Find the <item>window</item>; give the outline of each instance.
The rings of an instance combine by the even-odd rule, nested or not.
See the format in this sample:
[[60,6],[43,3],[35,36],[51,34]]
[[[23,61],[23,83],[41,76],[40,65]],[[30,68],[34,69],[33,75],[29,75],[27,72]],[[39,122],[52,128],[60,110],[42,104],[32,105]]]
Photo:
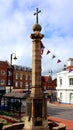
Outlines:
[[60,79],[60,86],[62,86],[62,79]]
[[46,86],[44,86],[44,90],[46,90]]
[[10,80],[8,80],[8,85],[11,85]]
[[18,79],[18,73],[16,73],[16,79]]
[[10,71],[8,71],[8,76],[12,76],[12,72]]
[[15,83],[15,87],[18,87],[18,82],[16,81]]
[[5,86],[3,86],[1,87],[0,85],[0,90],[6,90]]
[[28,83],[27,81],[25,85],[26,89],[28,89]]
[[26,80],[28,80],[28,75],[26,75]]
[[62,91],[60,94],[60,102],[62,102]]
[[5,80],[1,79],[1,85],[4,85],[5,84]]
[[73,85],[73,78],[69,78],[69,85]]
[[30,77],[30,80],[32,80],[32,76],[28,76]]
[[32,87],[32,83],[30,81],[29,87],[30,85],[30,89]]
[[20,82],[20,87],[22,87],[23,86],[23,82]]
[[70,103],[72,103],[73,105],[73,93],[70,93]]
[[5,75],[5,71],[3,70],[1,70],[1,75],[4,76]]
[[22,72],[20,75],[20,80],[22,80],[23,76]]

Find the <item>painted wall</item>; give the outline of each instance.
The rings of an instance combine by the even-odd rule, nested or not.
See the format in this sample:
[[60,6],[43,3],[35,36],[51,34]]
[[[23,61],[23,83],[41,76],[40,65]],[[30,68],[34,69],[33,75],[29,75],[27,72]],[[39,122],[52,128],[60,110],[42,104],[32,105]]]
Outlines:
[[[69,85],[69,78],[73,78],[73,71],[71,72],[67,71],[69,70],[64,70],[66,71],[63,71],[59,73],[57,73],[57,89],[56,87],[57,93],[57,97],[58,101],[60,101],[62,103],[68,103],[69,105],[69,103],[73,104],[73,85]],[[60,83],[60,80],[62,80],[62,83]]]

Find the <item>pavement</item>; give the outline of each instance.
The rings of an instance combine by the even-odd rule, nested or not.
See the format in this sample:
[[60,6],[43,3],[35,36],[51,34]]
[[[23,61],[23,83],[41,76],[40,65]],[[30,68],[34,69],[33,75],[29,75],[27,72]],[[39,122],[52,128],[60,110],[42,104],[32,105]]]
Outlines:
[[[48,120],[54,121],[59,123],[62,123],[66,125],[66,130],[73,130],[73,121],[70,121],[70,120],[66,120],[62,118],[58,118],[53,116],[48,116],[47,118]],[[51,105],[56,105],[56,106],[63,106],[63,107],[65,106],[65,107],[70,107],[73,108],[73,104],[60,104],[56,102],[55,103],[50,103]],[[24,113],[23,115],[25,115]],[[49,103],[49,102],[48,102]]]
[[[65,124],[66,126],[66,130],[73,130],[73,121],[67,120],[61,118],[57,118],[52,116],[48,116],[48,120],[51,120],[56,122]],[[62,106],[65,107],[63,106],[68,107],[73,107],[73,104],[63,104],[55,103],[51,103],[54,105]]]

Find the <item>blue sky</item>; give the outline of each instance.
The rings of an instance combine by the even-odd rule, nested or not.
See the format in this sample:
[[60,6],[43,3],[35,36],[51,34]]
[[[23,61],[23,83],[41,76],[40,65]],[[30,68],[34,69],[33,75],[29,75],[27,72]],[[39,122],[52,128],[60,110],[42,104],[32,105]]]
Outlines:
[[[35,16],[33,15],[35,12],[37,7],[38,8],[42,11],[41,12],[39,15],[39,24],[41,24],[42,28],[42,29],[41,33],[44,34],[44,38],[42,39],[42,43],[43,43],[45,47],[44,52],[42,56],[42,74],[48,75],[50,69],[51,70],[52,68],[53,74],[58,72],[63,68],[64,64],[68,64],[67,63],[68,58],[73,57],[73,0],[45,0],[47,1],[37,0],[0,0],[0,60],[8,60],[10,63],[10,57],[11,53],[16,53],[16,54],[18,58],[15,62],[13,59],[13,64],[15,64],[30,67],[32,66],[32,40],[30,39],[30,35],[33,31],[32,32],[32,27],[35,23]],[[46,55],[47,50],[49,50],[52,52],[48,55]],[[58,63],[57,65],[57,59],[61,59],[61,63]],[[52,56],[53,54],[57,57],[54,59],[52,59]]]

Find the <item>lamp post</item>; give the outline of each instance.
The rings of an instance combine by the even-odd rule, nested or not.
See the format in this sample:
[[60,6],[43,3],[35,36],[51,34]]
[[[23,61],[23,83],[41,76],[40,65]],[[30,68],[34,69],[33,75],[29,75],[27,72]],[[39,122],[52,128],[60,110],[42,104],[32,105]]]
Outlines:
[[15,53],[12,53],[10,56],[10,93],[11,91],[12,79],[12,59],[16,60],[17,58]]
[[[12,66],[12,59],[17,60],[16,54],[14,53],[12,53],[10,59],[10,63]],[[13,56],[14,56],[14,57],[13,58]]]

